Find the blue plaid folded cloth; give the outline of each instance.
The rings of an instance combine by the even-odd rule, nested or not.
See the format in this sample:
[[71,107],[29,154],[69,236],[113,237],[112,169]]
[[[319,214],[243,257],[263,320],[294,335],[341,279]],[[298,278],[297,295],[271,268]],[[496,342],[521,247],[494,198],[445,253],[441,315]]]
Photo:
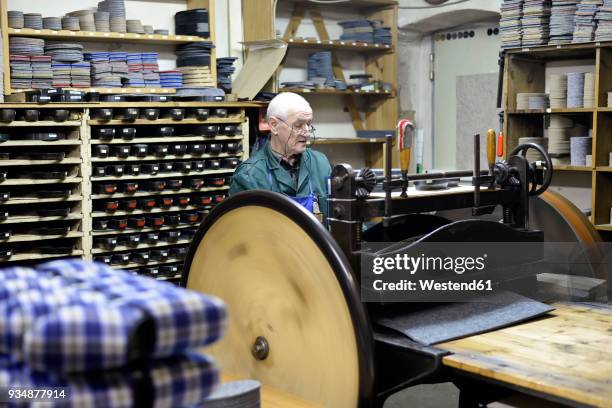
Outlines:
[[3,301],[0,291],[0,351],[10,355],[15,363],[23,362],[34,370],[68,373],[117,368],[132,362],[168,357],[184,353],[188,349],[205,346],[217,341],[224,333],[227,317],[225,306],[219,299],[183,289],[170,284],[111,269],[105,265],[76,261],[57,261],[39,266],[36,278],[31,273],[14,269],[0,270],[0,280],[5,275],[22,276],[27,282],[22,285],[15,284]]
[[[104,407],[123,408],[143,407],[168,408],[201,406],[204,400],[208,397],[219,382],[219,371],[213,360],[209,357],[194,353],[191,353],[169,359],[153,362],[147,370],[135,369],[63,376],[50,373],[35,372],[23,364],[4,366],[0,363],[0,387],[23,388],[40,388],[44,387],[65,388],[65,398],[53,400],[49,402],[40,402],[40,406],[58,408]],[[31,406],[25,403],[20,406]]]

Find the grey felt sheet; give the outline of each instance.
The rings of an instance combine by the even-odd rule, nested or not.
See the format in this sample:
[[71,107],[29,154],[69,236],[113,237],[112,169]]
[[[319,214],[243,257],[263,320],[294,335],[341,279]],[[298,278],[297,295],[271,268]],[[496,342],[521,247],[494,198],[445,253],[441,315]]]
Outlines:
[[512,325],[537,317],[555,309],[548,305],[511,292],[500,292],[474,301],[462,303],[450,303],[433,306],[427,309],[404,313],[396,314],[392,317],[380,317],[375,321],[380,325],[395,330],[424,345],[431,345],[477,334]]

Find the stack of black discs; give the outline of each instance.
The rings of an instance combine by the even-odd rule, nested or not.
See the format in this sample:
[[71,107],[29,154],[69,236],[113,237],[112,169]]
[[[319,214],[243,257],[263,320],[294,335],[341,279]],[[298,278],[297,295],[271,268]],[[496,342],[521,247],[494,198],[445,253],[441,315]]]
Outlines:
[[210,67],[211,59],[211,51],[214,46],[211,41],[203,41],[201,42],[196,42],[179,45],[176,50],[177,60],[177,69],[183,74],[183,87],[188,88],[215,87],[217,84],[213,81]]
[[179,12],[175,14],[175,30],[177,35],[193,35],[201,37],[208,38],[210,34],[209,25],[209,15],[208,10],[204,8],[194,9]]

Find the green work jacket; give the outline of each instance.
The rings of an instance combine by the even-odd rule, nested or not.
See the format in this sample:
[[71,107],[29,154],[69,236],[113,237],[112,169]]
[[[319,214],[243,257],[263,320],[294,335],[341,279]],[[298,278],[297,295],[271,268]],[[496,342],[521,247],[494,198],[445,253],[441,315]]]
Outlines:
[[289,196],[309,196],[310,185],[317,197],[320,209],[326,221],[328,215],[327,196],[327,183],[331,173],[330,163],[324,154],[307,148],[302,155],[300,165],[297,185],[290,173],[281,166],[278,160],[270,149],[268,143],[248,159],[238,166],[234,174],[229,193],[230,195],[247,190],[260,189],[283,193]]

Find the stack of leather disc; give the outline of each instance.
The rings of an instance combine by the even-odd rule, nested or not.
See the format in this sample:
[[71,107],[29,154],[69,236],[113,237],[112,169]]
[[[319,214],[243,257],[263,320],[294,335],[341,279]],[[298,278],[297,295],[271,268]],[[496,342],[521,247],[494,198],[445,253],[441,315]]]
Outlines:
[[79,31],[80,29],[80,21],[78,17],[67,16],[63,16],[61,20],[62,24],[62,28],[65,30],[74,31]]
[[211,57],[211,49],[215,46],[210,42],[195,42],[178,46],[176,51],[177,57],[177,68],[183,75],[183,86],[187,88],[216,87],[216,82],[214,84],[210,67]]
[[550,107],[554,109],[555,108],[567,108],[567,75],[563,74],[552,74],[548,77],[549,87],[549,93]]
[[183,35],[193,35],[208,38],[210,34],[209,25],[209,15],[208,10],[204,8],[194,9],[179,12],[175,14],[175,28],[176,34]]
[[576,72],[567,74],[568,80],[567,103],[567,108],[582,108],[584,103],[585,76],[585,72]]
[[237,381],[223,384],[219,386],[213,394],[205,401],[204,405],[208,408],[257,408],[261,407],[260,392],[261,383],[253,380],[246,380],[244,381]]
[[592,137],[571,137],[571,166],[586,166],[586,156],[592,154]]
[[68,13],[68,16],[78,17],[79,19],[80,30],[85,31],[96,31],[94,15],[94,11],[90,9],[86,10],[81,10]]
[[20,29],[24,28],[24,13],[20,11],[8,11],[8,26],[11,28]]
[[127,30],[129,33],[144,34],[146,34],[145,33],[141,20],[133,19],[135,20],[128,20],[126,21],[127,25]]
[[43,28],[58,31],[62,29],[61,17],[46,17],[44,18],[43,19]]
[[594,108],[595,86],[595,78],[594,73],[585,73],[584,85],[583,102],[583,108]]
[[25,28],[36,29],[41,29],[43,28],[43,24],[42,15],[38,13],[26,13],[28,14],[24,14],[24,24]]
[[99,11],[94,13],[94,22],[96,31],[101,32],[109,32],[110,30],[110,13],[106,11]]
[[574,125],[571,118],[559,115],[551,115],[548,130],[548,152],[552,159],[554,165],[570,165],[570,133]]
[[517,103],[516,110],[543,109],[548,106],[548,95],[544,93],[517,93]]

